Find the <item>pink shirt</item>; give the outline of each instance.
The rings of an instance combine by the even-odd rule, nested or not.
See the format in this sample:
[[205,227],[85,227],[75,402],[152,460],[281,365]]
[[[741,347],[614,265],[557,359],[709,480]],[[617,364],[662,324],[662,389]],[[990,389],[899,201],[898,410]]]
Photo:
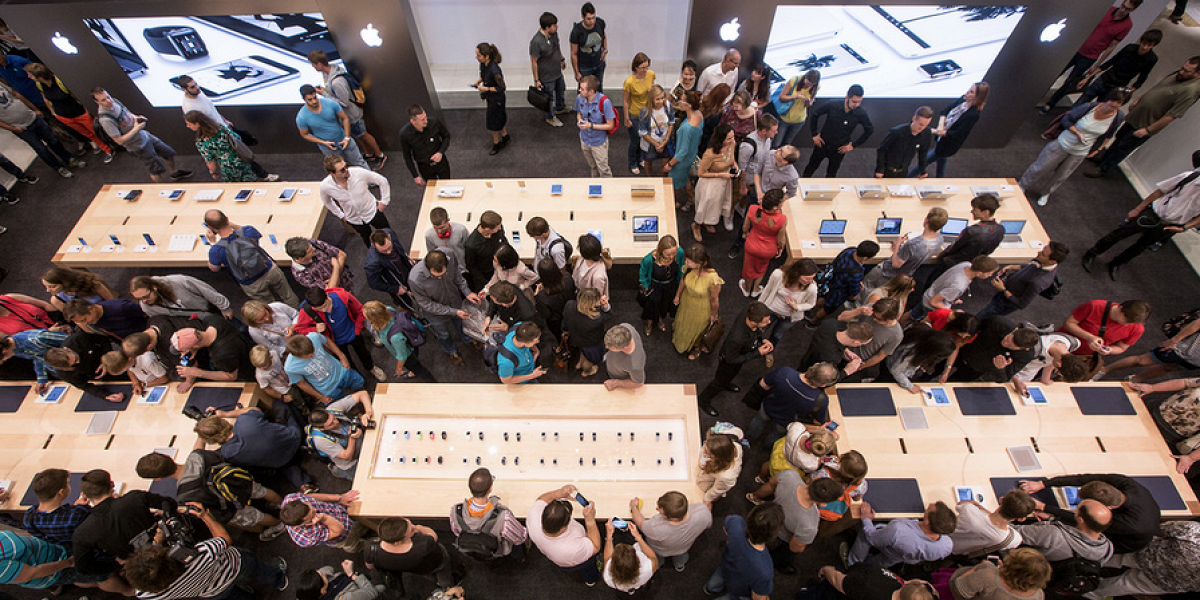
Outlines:
[[1077,52],[1086,58],[1097,59],[1114,40],[1123,40],[1132,28],[1132,19],[1127,16],[1124,20],[1117,21],[1113,20],[1113,14],[1119,7],[1111,7]]
[[545,534],[541,526],[542,514],[548,503],[538,499],[532,507],[527,517],[526,525],[529,537],[535,544],[540,552],[555,564],[561,567],[567,568],[579,565],[595,556],[595,551],[584,526],[577,521],[571,520],[565,530],[557,536],[551,537]]

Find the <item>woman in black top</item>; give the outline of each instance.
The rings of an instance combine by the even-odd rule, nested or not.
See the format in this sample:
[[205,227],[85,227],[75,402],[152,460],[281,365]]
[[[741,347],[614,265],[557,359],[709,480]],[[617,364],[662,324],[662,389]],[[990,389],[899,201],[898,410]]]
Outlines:
[[511,141],[506,129],[507,118],[505,105],[506,101],[505,93],[506,87],[501,69],[499,65],[502,59],[501,54],[495,46],[484,41],[476,46],[475,58],[480,64],[480,78],[472,86],[479,90],[482,99],[486,100],[486,126],[493,138],[493,147],[488,154],[495,155]]
[[452,563],[449,555],[438,542],[437,533],[428,527],[415,525],[408,519],[399,517],[389,517],[381,522],[378,529],[379,539],[368,543],[364,552],[364,559],[368,569],[378,569],[398,578],[404,573],[435,577],[439,588],[454,585]]
[[567,302],[563,314],[563,332],[569,335],[568,342],[573,352],[579,352],[579,359],[575,365],[576,370],[580,370],[585,378],[596,374],[605,350],[603,340],[611,314],[600,311],[602,297],[598,289],[592,288],[584,288],[579,291],[576,299]]
[[[989,84],[982,81],[973,84],[964,96],[953,102],[941,111],[941,117],[945,118],[944,129],[933,128],[933,133],[938,138],[934,147],[928,154],[928,162],[936,163],[936,178],[945,177],[947,159],[957,153],[979,119],[990,90]],[[917,177],[915,168],[907,176]]]
[[536,309],[556,341],[561,338],[563,330],[563,317],[565,309],[567,303],[575,298],[576,294],[575,284],[572,278],[563,276],[553,259],[545,258],[537,266],[539,281],[535,295]]
[[112,162],[114,150],[98,137],[93,128],[93,119],[86,109],[55,75],[51,70],[41,63],[35,62],[28,66],[27,71],[45,100],[46,105],[58,121],[67,126],[75,137],[92,146],[94,153],[105,152],[104,163]]

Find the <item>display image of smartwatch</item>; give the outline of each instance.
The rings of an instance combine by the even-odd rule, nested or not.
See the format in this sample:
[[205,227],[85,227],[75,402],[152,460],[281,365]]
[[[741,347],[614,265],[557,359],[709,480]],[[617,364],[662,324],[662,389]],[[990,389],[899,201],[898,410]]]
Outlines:
[[194,28],[185,26],[162,26],[143,29],[143,36],[154,50],[161,54],[171,56],[179,56],[186,60],[191,60],[209,55],[208,50],[203,40]]

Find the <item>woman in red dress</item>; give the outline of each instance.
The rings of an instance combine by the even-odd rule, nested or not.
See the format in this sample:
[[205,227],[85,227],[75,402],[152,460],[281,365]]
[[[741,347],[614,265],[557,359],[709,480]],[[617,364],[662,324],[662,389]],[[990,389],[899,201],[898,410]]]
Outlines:
[[761,205],[748,206],[746,217],[743,224],[743,231],[746,235],[742,279],[739,283],[744,296],[758,297],[763,289],[759,284],[766,273],[769,261],[780,254],[784,248],[786,216],[782,214],[780,207],[785,198],[783,190],[776,189],[765,192]]

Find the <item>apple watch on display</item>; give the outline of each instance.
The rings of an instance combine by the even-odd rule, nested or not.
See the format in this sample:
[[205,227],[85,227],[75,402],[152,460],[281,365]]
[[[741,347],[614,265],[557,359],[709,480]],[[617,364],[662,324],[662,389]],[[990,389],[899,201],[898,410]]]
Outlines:
[[197,31],[191,27],[183,26],[164,26],[143,29],[143,36],[154,50],[161,54],[179,56],[186,60],[190,60],[208,55],[207,47]]

